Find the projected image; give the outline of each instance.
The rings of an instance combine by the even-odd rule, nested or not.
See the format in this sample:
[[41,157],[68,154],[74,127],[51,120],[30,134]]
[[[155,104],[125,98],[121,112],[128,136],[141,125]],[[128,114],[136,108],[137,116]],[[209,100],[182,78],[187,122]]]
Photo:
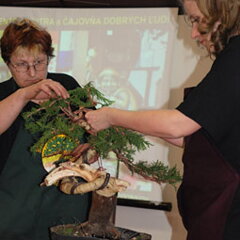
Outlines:
[[[121,31],[107,30],[105,31],[99,32],[98,37],[101,34],[102,43],[99,42],[93,32],[90,36],[89,43],[89,52],[94,51],[95,54],[89,62],[90,68],[90,79],[95,82],[96,87],[104,93],[109,98],[115,102],[112,106],[124,109],[137,109],[142,104],[142,97],[137,88],[130,83],[130,73],[135,67],[139,57],[140,45],[139,35],[133,31]],[[117,39],[121,39],[120,43]],[[128,37],[131,41],[127,40]]]
[[93,81],[98,89],[114,102],[113,106],[123,109],[134,110],[149,107],[155,107],[160,104],[157,101],[159,92],[158,90],[165,73],[165,65],[167,50],[169,46],[168,38],[169,32],[165,30],[154,29],[148,30],[143,29],[125,30],[119,31],[106,29],[95,31],[63,31],[51,33],[53,37],[56,58],[50,63],[50,71],[63,72],[73,75],[79,75],[81,71],[81,81]]
[[[0,21],[0,34],[8,22],[17,17],[27,17],[33,19],[46,28],[52,36],[55,56],[49,63],[49,72],[59,72],[71,75],[83,86],[90,81],[108,98],[114,101],[112,106],[122,109],[134,110],[143,109],[156,109],[166,105],[169,97],[170,75],[170,65],[176,30],[174,19],[177,15],[177,9],[156,8],[140,9],[57,9],[23,8],[5,8],[1,10],[2,14]],[[102,164],[113,174],[132,183],[126,192],[119,194],[120,197],[157,201],[161,201],[161,186],[132,175],[123,165],[118,166],[116,159],[109,159]],[[158,139],[146,137],[153,145],[151,148],[143,153],[136,154],[136,160],[153,161],[159,160],[167,162],[168,148]],[[8,77],[8,73],[4,63],[0,60],[1,75],[0,80],[4,82]]]

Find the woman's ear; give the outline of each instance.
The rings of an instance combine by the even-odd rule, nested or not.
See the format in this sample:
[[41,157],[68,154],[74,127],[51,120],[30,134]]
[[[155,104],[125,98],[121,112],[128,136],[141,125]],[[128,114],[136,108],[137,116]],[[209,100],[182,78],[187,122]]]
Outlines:
[[213,27],[213,32],[217,31],[218,27],[221,25],[221,21],[219,20],[217,21],[216,21]]

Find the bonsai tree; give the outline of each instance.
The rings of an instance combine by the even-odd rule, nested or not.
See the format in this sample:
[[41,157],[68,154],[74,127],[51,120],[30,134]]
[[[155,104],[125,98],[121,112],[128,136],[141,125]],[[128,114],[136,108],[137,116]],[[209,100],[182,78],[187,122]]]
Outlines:
[[[124,233],[114,226],[112,219],[112,215],[116,204],[116,198],[117,192],[124,191],[130,184],[125,181],[111,176],[102,165],[101,159],[109,158],[110,155],[119,161],[124,163],[133,174],[136,173],[140,175],[145,179],[159,183],[168,183],[174,185],[182,179],[176,167],[170,168],[158,160],[152,163],[145,161],[134,162],[134,155],[136,151],[144,151],[150,146],[149,142],[145,140],[143,135],[131,130],[119,127],[113,127],[96,133],[92,131],[85,118],[85,112],[94,110],[97,107],[109,106],[113,102],[109,100],[90,83],[87,83],[84,87],[69,91],[70,97],[67,99],[52,99],[29,111],[24,113],[25,125],[28,130],[36,137],[36,141],[30,150],[34,153],[38,152],[42,154],[44,168],[50,173],[46,177],[41,185],[48,186],[55,184],[66,194],[83,194],[87,192],[92,192],[92,203],[87,222],[62,228],[65,232],[64,234],[74,236],[95,236],[110,239],[124,239]],[[99,163],[97,168],[90,166],[94,163]],[[79,178],[84,179],[85,183],[78,181]]]

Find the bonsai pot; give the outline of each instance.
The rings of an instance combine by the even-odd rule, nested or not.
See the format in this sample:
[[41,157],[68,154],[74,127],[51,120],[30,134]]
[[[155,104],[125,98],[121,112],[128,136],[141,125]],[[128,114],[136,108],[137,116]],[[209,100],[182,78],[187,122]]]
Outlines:
[[[60,225],[53,227],[50,229],[51,235],[51,239],[54,240],[113,240],[111,239],[98,237],[88,236],[78,236],[78,233],[76,229],[78,229],[80,225],[72,224],[67,224],[65,225]],[[119,240],[151,240],[151,235],[149,234],[143,233],[139,233],[128,229],[120,228],[116,228],[123,233],[120,239],[116,239]]]

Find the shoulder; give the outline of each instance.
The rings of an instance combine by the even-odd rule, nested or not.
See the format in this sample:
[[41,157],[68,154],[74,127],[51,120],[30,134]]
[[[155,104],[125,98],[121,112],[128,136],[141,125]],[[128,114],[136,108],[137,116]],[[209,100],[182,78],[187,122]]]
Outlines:
[[15,82],[11,77],[10,79],[9,79],[5,81],[0,83],[0,100],[4,99],[5,98],[11,94],[15,91],[16,91],[18,87],[17,86]]
[[231,38],[228,44],[219,55],[215,59],[211,68],[207,75],[204,78],[198,85],[199,89],[204,88],[208,88],[215,96],[217,91],[221,90],[226,93],[228,90],[229,94],[233,89],[239,89],[240,80],[239,82],[240,70],[239,64],[240,56],[240,36],[236,36]]
[[235,36],[230,39],[228,44],[227,45],[219,55],[216,59],[214,65],[219,71],[219,72],[224,71],[230,70],[231,71],[240,71],[239,65],[240,53],[240,36]]
[[10,85],[11,79],[4,81],[0,83],[1,89],[3,87],[8,88],[11,84]]
[[71,76],[67,74],[61,73],[48,73],[48,74],[47,78],[51,79],[60,83],[68,90],[70,90],[74,89],[81,86],[79,84],[76,80],[76,79]]

